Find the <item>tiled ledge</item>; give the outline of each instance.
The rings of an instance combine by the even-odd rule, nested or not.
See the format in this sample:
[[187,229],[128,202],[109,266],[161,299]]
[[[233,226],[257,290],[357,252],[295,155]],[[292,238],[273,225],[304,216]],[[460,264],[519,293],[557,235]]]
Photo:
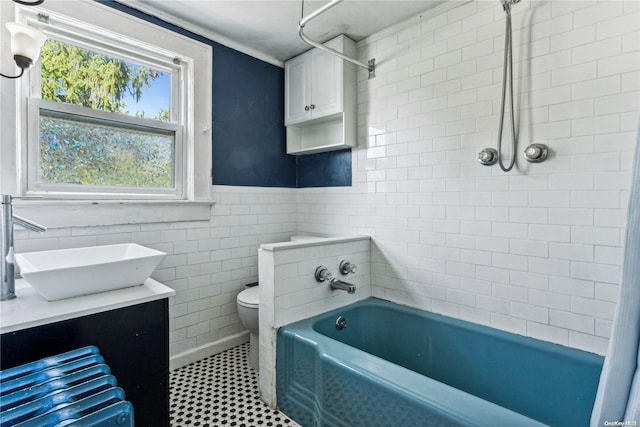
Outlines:
[[329,237],[317,236],[305,236],[297,240],[275,243],[263,244],[259,247],[264,250],[273,252],[282,250],[295,249],[323,245],[369,240],[371,236],[358,235],[353,236],[333,236]]

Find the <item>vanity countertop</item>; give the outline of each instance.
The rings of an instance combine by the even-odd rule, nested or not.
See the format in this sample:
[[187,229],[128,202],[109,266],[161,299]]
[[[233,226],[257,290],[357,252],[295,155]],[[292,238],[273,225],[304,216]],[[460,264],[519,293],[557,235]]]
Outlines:
[[28,284],[22,279],[16,280],[16,299],[0,302],[0,333],[7,333],[42,325],[121,308],[161,299],[175,295],[175,291],[155,280],[148,278],[143,285],[55,301],[49,302],[41,296]]

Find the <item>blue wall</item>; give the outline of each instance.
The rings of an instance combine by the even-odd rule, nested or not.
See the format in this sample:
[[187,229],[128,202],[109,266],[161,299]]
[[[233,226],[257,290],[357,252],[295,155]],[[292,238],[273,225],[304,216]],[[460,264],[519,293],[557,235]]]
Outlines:
[[285,153],[284,102],[284,70],[221,45],[214,47],[213,92],[213,183],[217,185],[232,185],[294,187],[296,183],[296,159]]
[[212,149],[213,185],[224,185],[279,187],[351,186],[351,150],[302,156],[291,156],[286,154],[286,140],[284,122],[284,70],[215,42],[179,27],[111,0],[96,0],[104,4],[211,46],[213,50]]
[[310,187],[350,186],[352,182],[352,154],[350,150],[335,151],[310,155],[297,156],[297,187],[301,188]]

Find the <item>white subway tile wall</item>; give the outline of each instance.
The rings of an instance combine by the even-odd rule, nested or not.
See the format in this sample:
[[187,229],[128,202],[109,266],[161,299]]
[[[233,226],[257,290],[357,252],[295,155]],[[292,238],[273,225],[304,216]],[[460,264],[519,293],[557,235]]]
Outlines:
[[[496,146],[501,94],[505,15],[498,1],[449,2],[358,43],[360,59],[377,58],[376,79],[368,80],[364,71],[358,71],[359,147],[354,150],[354,186],[350,189],[310,189],[297,192],[299,231],[335,234],[368,234],[372,236],[372,295],[604,355],[615,307],[622,255],[631,154],[636,136],[640,101],[640,9],[637,1],[522,1],[512,7],[515,102],[519,141],[517,167],[510,173],[480,165],[474,160],[479,149]],[[547,163],[527,164],[521,157],[522,149],[532,142],[546,143],[552,151]],[[503,143],[507,157],[511,156],[510,133],[506,126]]]
[[168,256],[151,276],[178,291],[169,301],[170,355],[174,356],[212,343],[235,334],[243,330],[237,314],[236,297],[246,284],[258,281],[258,248],[260,244],[287,241],[296,231],[296,208],[295,189],[214,186],[212,190],[216,202],[212,207],[210,221],[163,223],[100,227],[79,227],[48,230],[42,234],[16,230],[16,250],[20,252],[133,242],[163,251]]
[[[302,247],[282,248],[261,248],[259,252],[260,276],[260,312],[259,353],[260,376],[259,380],[261,399],[274,408],[276,404],[276,353],[277,331],[279,327],[329,311],[371,297],[370,238],[365,236],[338,242],[319,241]],[[332,290],[327,282],[318,282],[315,278],[315,271],[318,266],[325,266],[334,277],[356,285],[356,291],[353,295],[341,290]],[[357,271],[344,276],[339,271],[339,264],[345,259],[356,265]]]
[[[370,243],[369,239],[359,241],[329,244],[299,249],[292,249],[281,251],[276,251],[274,255],[275,268],[274,275],[274,321],[273,326],[278,327],[295,322],[299,320],[317,315],[371,296],[370,257]],[[355,284],[357,290],[355,294],[349,294],[345,291],[331,290],[327,283],[319,283],[315,280],[314,273],[316,268],[321,265],[326,266],[334,277]],[[338,271],[339,264],[344,258],[357,266],[357,272],[344,276]]]

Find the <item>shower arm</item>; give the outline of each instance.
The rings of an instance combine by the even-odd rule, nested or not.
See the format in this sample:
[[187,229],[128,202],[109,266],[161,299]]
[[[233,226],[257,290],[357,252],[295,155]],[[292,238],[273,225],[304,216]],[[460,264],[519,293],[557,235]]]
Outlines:
[[349,57],[333,49],[327,47],[311,39],[304,34],[304,27],[309,21],[315,18],[334,6],[343,1],[344,0],[332,0],[331,2],[302,18],[299,23],[298,28],[298,33],[301,39],[308,44],[331,54],[337,56],[362,68],[368,70],[369,74],[369,79],[375,77],[375,59],[370,59],[367,64],[365,64],[359,61]]

